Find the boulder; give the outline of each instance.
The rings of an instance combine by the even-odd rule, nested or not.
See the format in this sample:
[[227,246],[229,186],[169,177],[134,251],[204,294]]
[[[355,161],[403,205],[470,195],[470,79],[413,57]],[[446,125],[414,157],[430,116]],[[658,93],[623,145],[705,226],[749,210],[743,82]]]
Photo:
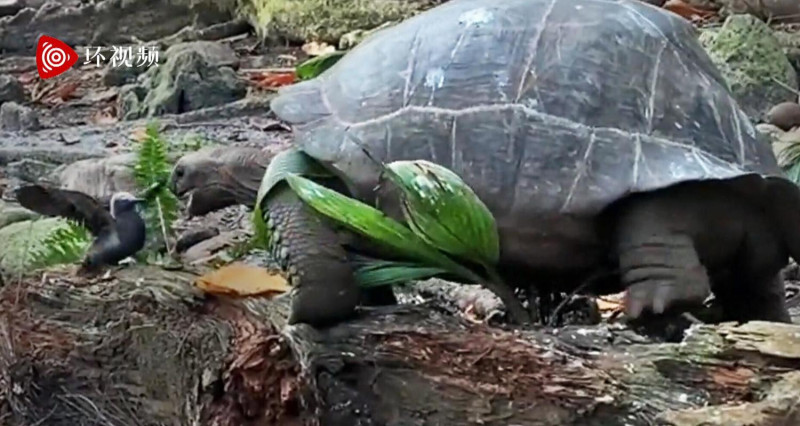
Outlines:
[[23,8],[23,4],[22,0],[0,0],[0,17],[9,16],[13,16]]
[[152,67],[140,77],[138,83],[124,86],[120,92],[119,105],[120,115],[126,120],[182,113],[227,104],[244,98],[247,93],[247,84],[235,73],[236,56],[232,49],[219,43],[203,42],[190,42],[172,46],[166,53],[167,59],[163,65]]
[[311,40],[323,41],[335,46],[343,35],[358,29],[367,30],[377,27],[389,21],[400,21],[438,4],[444,3],[444,0],[340,0],[333,2],[322,0],[268,0],[252,3],[246,10],[247,16],[251,24],[258,32],[266,37],[284,38],[296,42],[303,42]]
[[231,20],[234,1],[192,0],[175,0],[166,2],[159,0],[106,0],[94,2],[81,2],[77,4],[66,4],[62,1],[49,1],[41,5],[32,5],[19,11],[16,15],[0,19],[0,50],[7,52],[34,55],[38,38],[42,34],[53,36],[72,46],[109,46],[129,43],[135,40],[156,40],[170,35],[189,25],[207,25]]
[[124,153],[105,158],[92,158],[81,160],[65,165],[60,166],[53,171],[48,180],[54,182],[58,182],[61,188],[83,192],[93,197],[100,198],[109,196],[118,191],[137,192],[133,171],[133,166],[136,160],[136,153]]
[[780,43],[787,58],[794,68],[798,76],[798,81],[800,81],[800,33],[796,30],[783,30],[779,27],[774,30],[774,34]]
[[719,69],[736,99],[748,115],[755,121],[760,121],[771,107],[781,102],[797,100],[798,80],[796,72],[785,55],[782,47],[769,26],[752,15],[732,15],[726,19],[721,28],[703,30],[699,39],[708,52],[712,60]]
[[6,167],[6,174],[9,178],[18,180],[24,182],[35,182],[48,177],[58,166],[57,164],[50,162],[26,158],[18,161],[10,162]]
[[21,105],[14,102],[4,102],[0,107],[0,127],[5,130],[12,131],[33,131],[41,129],[41,125],[37,113],[32,109],[26,106]]
[[[47,253],[51,248],[50,240],[61,230],[65,230],[70,226],[68,221],[58,218],[47,218],[16,220],[0,229],[0,241],[4,241],[0,248],[0,270],[14,274],[27,272],[36,267],[40,260],[40,253]],[[23,217],[24,213],[17,212],[17,218]]]
[[0,76],[0,104],[7,102],[15,102],[19,103],[24,102],[25,98],[24,90],[22,85],[18,80],[18,79],[11,75],[4,74]]
[[740,14],[747,13],[758,17],[763,20],[774,23],[796,23],[800,22],[800,3],[796,0],[716,0],[718,4],[724,12]]
[[0,228],[2,228],[13,223],[35,219],[40,216],[36,213],[21,207],[15,203],[11,203],[0,200]]

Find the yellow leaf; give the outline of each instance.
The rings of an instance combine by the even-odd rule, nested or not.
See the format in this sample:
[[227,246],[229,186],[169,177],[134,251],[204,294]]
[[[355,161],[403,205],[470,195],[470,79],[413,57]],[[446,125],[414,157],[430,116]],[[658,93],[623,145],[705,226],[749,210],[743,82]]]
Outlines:
[[131,139],[137,142],[141,142],[143,140],[147,137],[146,129],[144,128],[137,128],[132,132]]
[[244,296],[259,295],[269,293],[286,293],[290,288],[285,278],[278,274],[274,274],[263,268],[252,266],[237,262],[230,264],[198,278],[195,282],[196,286],[208,293],[233,295],[234,296]]
[[601,312],[612,311],[622,309],[623,305],[624,296],[624,292],[614,294],[603,297],[598,298],[597,301],[598,307]]
[[323,42],[312,41],[302,46],[303,51],[310,56],[320,56],[326,54],[335,52],[336,48]]

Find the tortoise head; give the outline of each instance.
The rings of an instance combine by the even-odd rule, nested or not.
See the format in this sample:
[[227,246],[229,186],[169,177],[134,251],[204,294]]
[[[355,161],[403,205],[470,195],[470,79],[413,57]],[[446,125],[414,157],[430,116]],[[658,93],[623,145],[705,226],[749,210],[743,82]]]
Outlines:
[[190,216],[199,216],[234,205],[240,204],[253,207],[261,180],[272,154],[255,148],[229,147],[214,147],[199,150],[188,154],[179,159],[171,173],[169,183],[170,189],[179,197],[187,200],[186,210]]

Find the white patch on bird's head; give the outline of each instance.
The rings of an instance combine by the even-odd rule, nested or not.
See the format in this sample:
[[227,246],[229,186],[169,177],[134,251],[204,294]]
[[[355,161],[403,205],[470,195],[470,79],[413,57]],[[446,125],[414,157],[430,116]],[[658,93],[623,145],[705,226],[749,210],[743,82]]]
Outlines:
[[116,218],[119,213],[133,209],[142,200],[139,198],[128,192],[118,192],[113,195],[110,201],[110,212],[112,217]]

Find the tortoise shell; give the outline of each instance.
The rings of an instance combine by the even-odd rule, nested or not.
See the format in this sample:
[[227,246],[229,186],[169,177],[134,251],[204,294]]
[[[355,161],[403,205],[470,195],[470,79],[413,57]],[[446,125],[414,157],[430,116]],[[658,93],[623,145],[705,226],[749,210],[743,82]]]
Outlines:
[[[363,154],[362,145],[378,160],[427,159],[452,169],[470,185],[502,223],[565,215],[590,217],[627,193],[653,190],[689,180],[730,178],[749,174],[782,175],[769,144],[759,138],[756,129],[732,97],[721,76],[697,40],[695,27],[678,15],[636,0],[453,0],[370,36],[319,77],[282,89],[271,105],[277,116],[293,125],[297,146],[348,180],[355,197],[369,200],[378,178],[378,168]],[[357,144],[348,133],[364,143]]]

